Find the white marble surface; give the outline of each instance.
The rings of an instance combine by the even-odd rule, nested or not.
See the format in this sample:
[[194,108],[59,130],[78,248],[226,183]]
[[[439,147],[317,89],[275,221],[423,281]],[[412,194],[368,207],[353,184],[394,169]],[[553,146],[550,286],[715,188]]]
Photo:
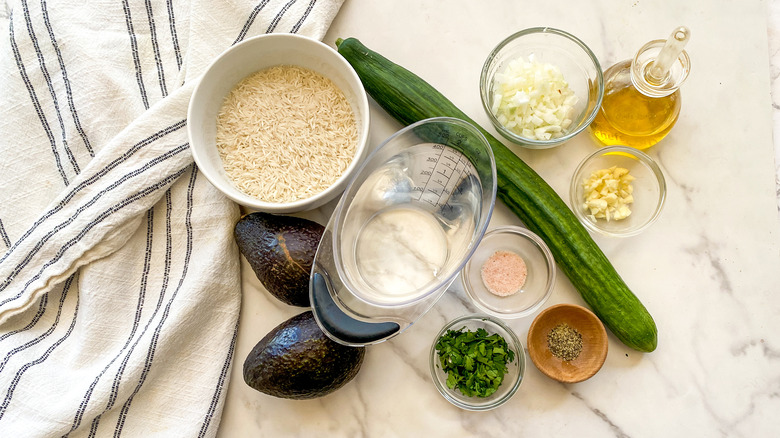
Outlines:
[[[452,406],[435,391],[428,370],[428,351],[436,333],[446,321],[473,310],[457,282],[432,310],[406,332],[388,342],[369,347],[362,370],[354,381],[330,396],[308,401],[279,400],[246,387],[241,376],[242,362],[254,344],[281,321],[302,311],[270,299],[244,261],[244,298],[235,361],[220,430],[220,437],[273,436],[606,436],[637,437],[780,436],[780,299],[776,298],[780,280],[780,250],[772,127],[780,125],[780,105],[779,2],[640,0],[617,2],[608,0],[517,2],[347,0],[325,39],[330,45],[338,37],[353,36],[429,81],[483,126],[489,126],[480,106],[476,83],[484,57],[500,39],[521,28],[546,25],[570,31],[588,43],[605,66],[631,56],[646,41],[665,37],[676,25],[685,24],[693,31],[688,51],[692,59],[692,73],[682,89],[683,109],[678,123],[668,138],[648,152],[658,160],[668,180],[668,201],[659,222],[639,236],[618,240],[595,237],[617,269],[654,316],[660,333],[657,351],[643,355],[625,347],[610,333],[608,359],[599,374],[583,383],[564,385],[546,378],[529,362],[525,379],[513,400],[498,409],[484,413],[465,412]],[[548,151],[516,151],[567,200],[569,178],[576,165],[595,146],[585,134],[560,148]],[[372,143],[377,144],[400,127],[376,106],[372,107]],[[560,275],[549,303],[584,303],[564,275]],[[503,205],[498,205],[491,226],[520,223]],[[523,340],[532,318],[508,321]],[[324,211],[308,215],[325,222]]]
[[775,148],[776,183],[777,189],[778,209],[780,212],[780,0],[769,0],[767,10],[767,28],[770,71],[773,123],[773,128]]

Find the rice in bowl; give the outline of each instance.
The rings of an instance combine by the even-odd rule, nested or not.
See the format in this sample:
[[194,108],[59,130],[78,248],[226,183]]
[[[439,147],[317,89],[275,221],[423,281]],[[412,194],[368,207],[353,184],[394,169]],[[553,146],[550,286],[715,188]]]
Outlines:
[[346,171],[355,156],[358,142],[358,129],[355,115],[344,93],[328,78],[310,69],[293,65],[277,65],[251,74],[240,81],[224,100],[217,117],[216,145],[226,173],[235,187],[243,193],[266,202],[287,203],[309,198],[327,189]]

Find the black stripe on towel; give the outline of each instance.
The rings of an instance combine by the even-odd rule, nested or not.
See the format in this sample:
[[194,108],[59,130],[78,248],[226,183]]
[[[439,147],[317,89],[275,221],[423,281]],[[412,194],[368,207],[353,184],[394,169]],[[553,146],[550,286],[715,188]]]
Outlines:
[[250,14],[236,39],[233,43],[233,45],[243,40],[246,36],[250,28],[257,16],[267,4],[270,0],[262,0],[253,10]]
[[[68,435],[79,427],[81,423],[88,404],[91,398],[92,393],[102,377],[109,369],[113,364],[127,349],[130,345],[140,324],[141,315],[144,305],[148,279],[150,271],[153,242],[153,232],[154,208],[147,210],[146,220],[147,224],[146,246],[143,270],[141,275],[140,290],[133,324],[126,342],[120,350],[94,379],[83,398],[81,403],[74,417],[73,423],[71,428],[63,437]],[[122,364],[122,371],[127,363],[125,360]]]
[[145,109],[149,109],[149,103],[143,80],[142,70],[136,37],[133,27],[131,14],[128,0],[124,0],[122,1],[127,28],[130,39],[132,54],[136,72],[136,77],[143,104]]
[[[7,363],[14,355],[31,347],[41,342],[51,334],[56,328],[59,322],[64,302],[66,295],[65,291],[69,288],[70,283],[68,283],[69,278],[65,284],[64,290],[59,303],[59,307],[52,326],[39,336],[29,341],[10,350],[0,363],[0,374],[3,371]],[[43,308],[44,312],[47,309]],[[41,301],[43,304],[44,300]]]
[[35,50],[40,67],[40,70],[44,78],[49,91],[60,128],[63,147],[73,168],[75,174],[80,173],[80,168],[73,154],[68,145],[65,127],[56,93],[53,86],[52,80],[45,62],[43,53],[40,48],[37,37],[34,30],[28,6],[27,1],[22,0],[22,5],[29,36]]
[[150,371],[156,350],[158,340],[160,336],[164,325],[170,313],[171,308],[177,296],[183,285],[188,272],[193,246],[193,231],[192,227],[193,195],[198,172],[197,167],[193,165],[187,193],[187,202],[185,220],[185,226],[187,238],[181,275],[177,286],[166,305],[161,318],[154,332],[147,354],[146,361],[139,382],[122,407],[116,427],[114,436],[118,437],[121,433],[130,407],[135,395],[138,393]]
[[[71,323],[65,334],[51,345],[41,356],[34,360],[23,365],[17,372],[10,384],[5,397],[0,407],[0,419],[2,419],[11,401],[14,392],[19,382],[25,373],[31,368],[45,361],[55,349],[65,341],[71,335],[77,319],[79,306],[80,302],[78,294],[76,292],[76,302]],[[62,297],[60,301],[60,310],[61,310],[67,294],[70,291],[75,274],[66,280],[63,288]]]
[[95,219],[85,225],[83,229],[74,237],[63,244],[52,259],[43,264],[38,273],[28,280],[22,289],[16,296],[6,299],[0,303],[0,307],[10,301],[17,299],[23,295],[31,284],[39,279],[48,268],[60,260],[68,249],[76,244],[90,231],[96,226],[102,223],[106,218],[139,200],[171,184],[186,171],[186,167],[172,174],[167,176],[153,185],[147,187],[140,191],[135,193],[97,215]]
[[2,240],[5,246],[10,249],[12,245],[11,241],[8,234],[3,225],[2,220],[0,220],[0,237]]
[[155,308],[146,323],[143,329],[130,347],[122,361],[118,370],[114,377],[108,402],[102,412],[95,417],[91,423],[89,436],[92,437],[96,436],[98,426],[103,414],[113,408],[119,395],[119,387],[125,370],[136,347],[144,337],[162,306],[169,282],[172,251],[171,217],[172,207],[170,188],[165,194],[166,206],[166,246],[165,257],[162,268],[163,276],[157,303]]
[[167,0],[168,19],[170,28],[171,35],[177,66],[181,71],[182,62],[182,58],[180,49],[178,39],[175,22],[173,4],[172,0]]
[[292,28],[290,32],[293,33],[297,33],[300,29],[303,23],[309,15],[313,8],[316,3],[316,0],[311,0],[304,14],[300,19]]
[[287,11],[297,0],[290,0],[290,1],[283,6],[283,7],[277,14],[267,28],[266,33],[272,33],[275,29],[282,17]]
[[10,41],[15,60],[22,79],[27,89],[30,98],[44,130],[50,142],[54,159],[61,177],[66,187],[70,183],[62,165],[59,153],[56,147],[56,142],[47,120],[44,114],[33,86],[27,74],[26,69],[22,61],[20,52],[15,39],[13,13],[9,18],[9,25]]
[[157,34],[152,5],[150,0],[145,0],[145,3],[147,14],[150,31],[150,36],[155,60],[157,68],[158,78],[161,90],[162,97],[166,97],[168,95],[163,67],[157,38]]
[[39,303],[39,307],[31,322],[24,327],[16,330],[10,331],[0,336],[0,341],[2,341],[9,337],[22,332],[29,330],[35,326],[41,318],[45,312],[48,300],[49,294],[44,294],[41,298]]
[[90,156],[94,158],[94,151],[79,119],[74,103],[72,90],[70,82],[59,45],[56,39],[49,19],[46,0],[42,0],[41,4],[43,20],[49,35],[50,40],[56,54],[59,64],[65,88],[68,104],[76,129],[80,136]]
[[238,332],[239,324],[237,319],[228,353],[223,365],[215,392],[212,397],[211,403],[205,417],[199,433],[198,438],[203,438],[208,430],[219,402],[225,389],[225,381],[233,359]]
[[67,203],[71,200],[83,189],[91,185],[133,156],[136,152],[175,131],[186,126],[186,120],[182,120],[157,132],[135,144],[123,154],[118,157],[70,190],[62,200],[54,207],[48,211],[31,226],[0,260],[0,264],[27,238],[47,219],[66,207]]
[[[40,251],[51,238],[53,236],[76,220],[81,213],[93,205],[102,197],[126,181],[142,174],[153,167],[180,153],[189,149],[189,144],[185,143],[151,160],[141,167],[126,174],[107,187],[100,191],[91,199],[77,208],[72,216],[52,229],[38,241],[30,251],[14,268],[8,276],[0,285],[0,291],[4,290],[12,281],[30,262],[38,251]],[[21,292],[16,297],[0,302],[0,307],[8,302],[21,296]]]

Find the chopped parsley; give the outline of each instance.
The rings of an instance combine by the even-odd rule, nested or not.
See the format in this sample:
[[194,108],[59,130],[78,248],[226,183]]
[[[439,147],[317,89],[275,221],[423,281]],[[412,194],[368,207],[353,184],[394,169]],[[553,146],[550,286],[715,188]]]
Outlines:
[[497,334],[490,335],[485,329],[479,328],[473,332],[464,327],[458,330],[449,330],[439,338],[435,347],[438,353],[442,369],[447,373],[447,386],[451,389],[457,388],[461,393],[467,396],[487,397],[495,392],[501,384],[507,371],[507,363],[513,362],[515,353],[509,348],[505,339]]

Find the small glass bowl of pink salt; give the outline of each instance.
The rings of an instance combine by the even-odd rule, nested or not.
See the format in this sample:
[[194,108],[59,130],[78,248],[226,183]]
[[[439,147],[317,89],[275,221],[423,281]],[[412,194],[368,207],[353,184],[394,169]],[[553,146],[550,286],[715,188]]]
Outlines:
[[526,228],[515,226],[505,226],[488,231],[484,236],[475,252],[462,270],[461,277],[465,291],[476,307],[487,314],[503,319],[511,319],[529,316],[541,308],[551,295],[555,284],[556,268],[552,253],[541,238]]

